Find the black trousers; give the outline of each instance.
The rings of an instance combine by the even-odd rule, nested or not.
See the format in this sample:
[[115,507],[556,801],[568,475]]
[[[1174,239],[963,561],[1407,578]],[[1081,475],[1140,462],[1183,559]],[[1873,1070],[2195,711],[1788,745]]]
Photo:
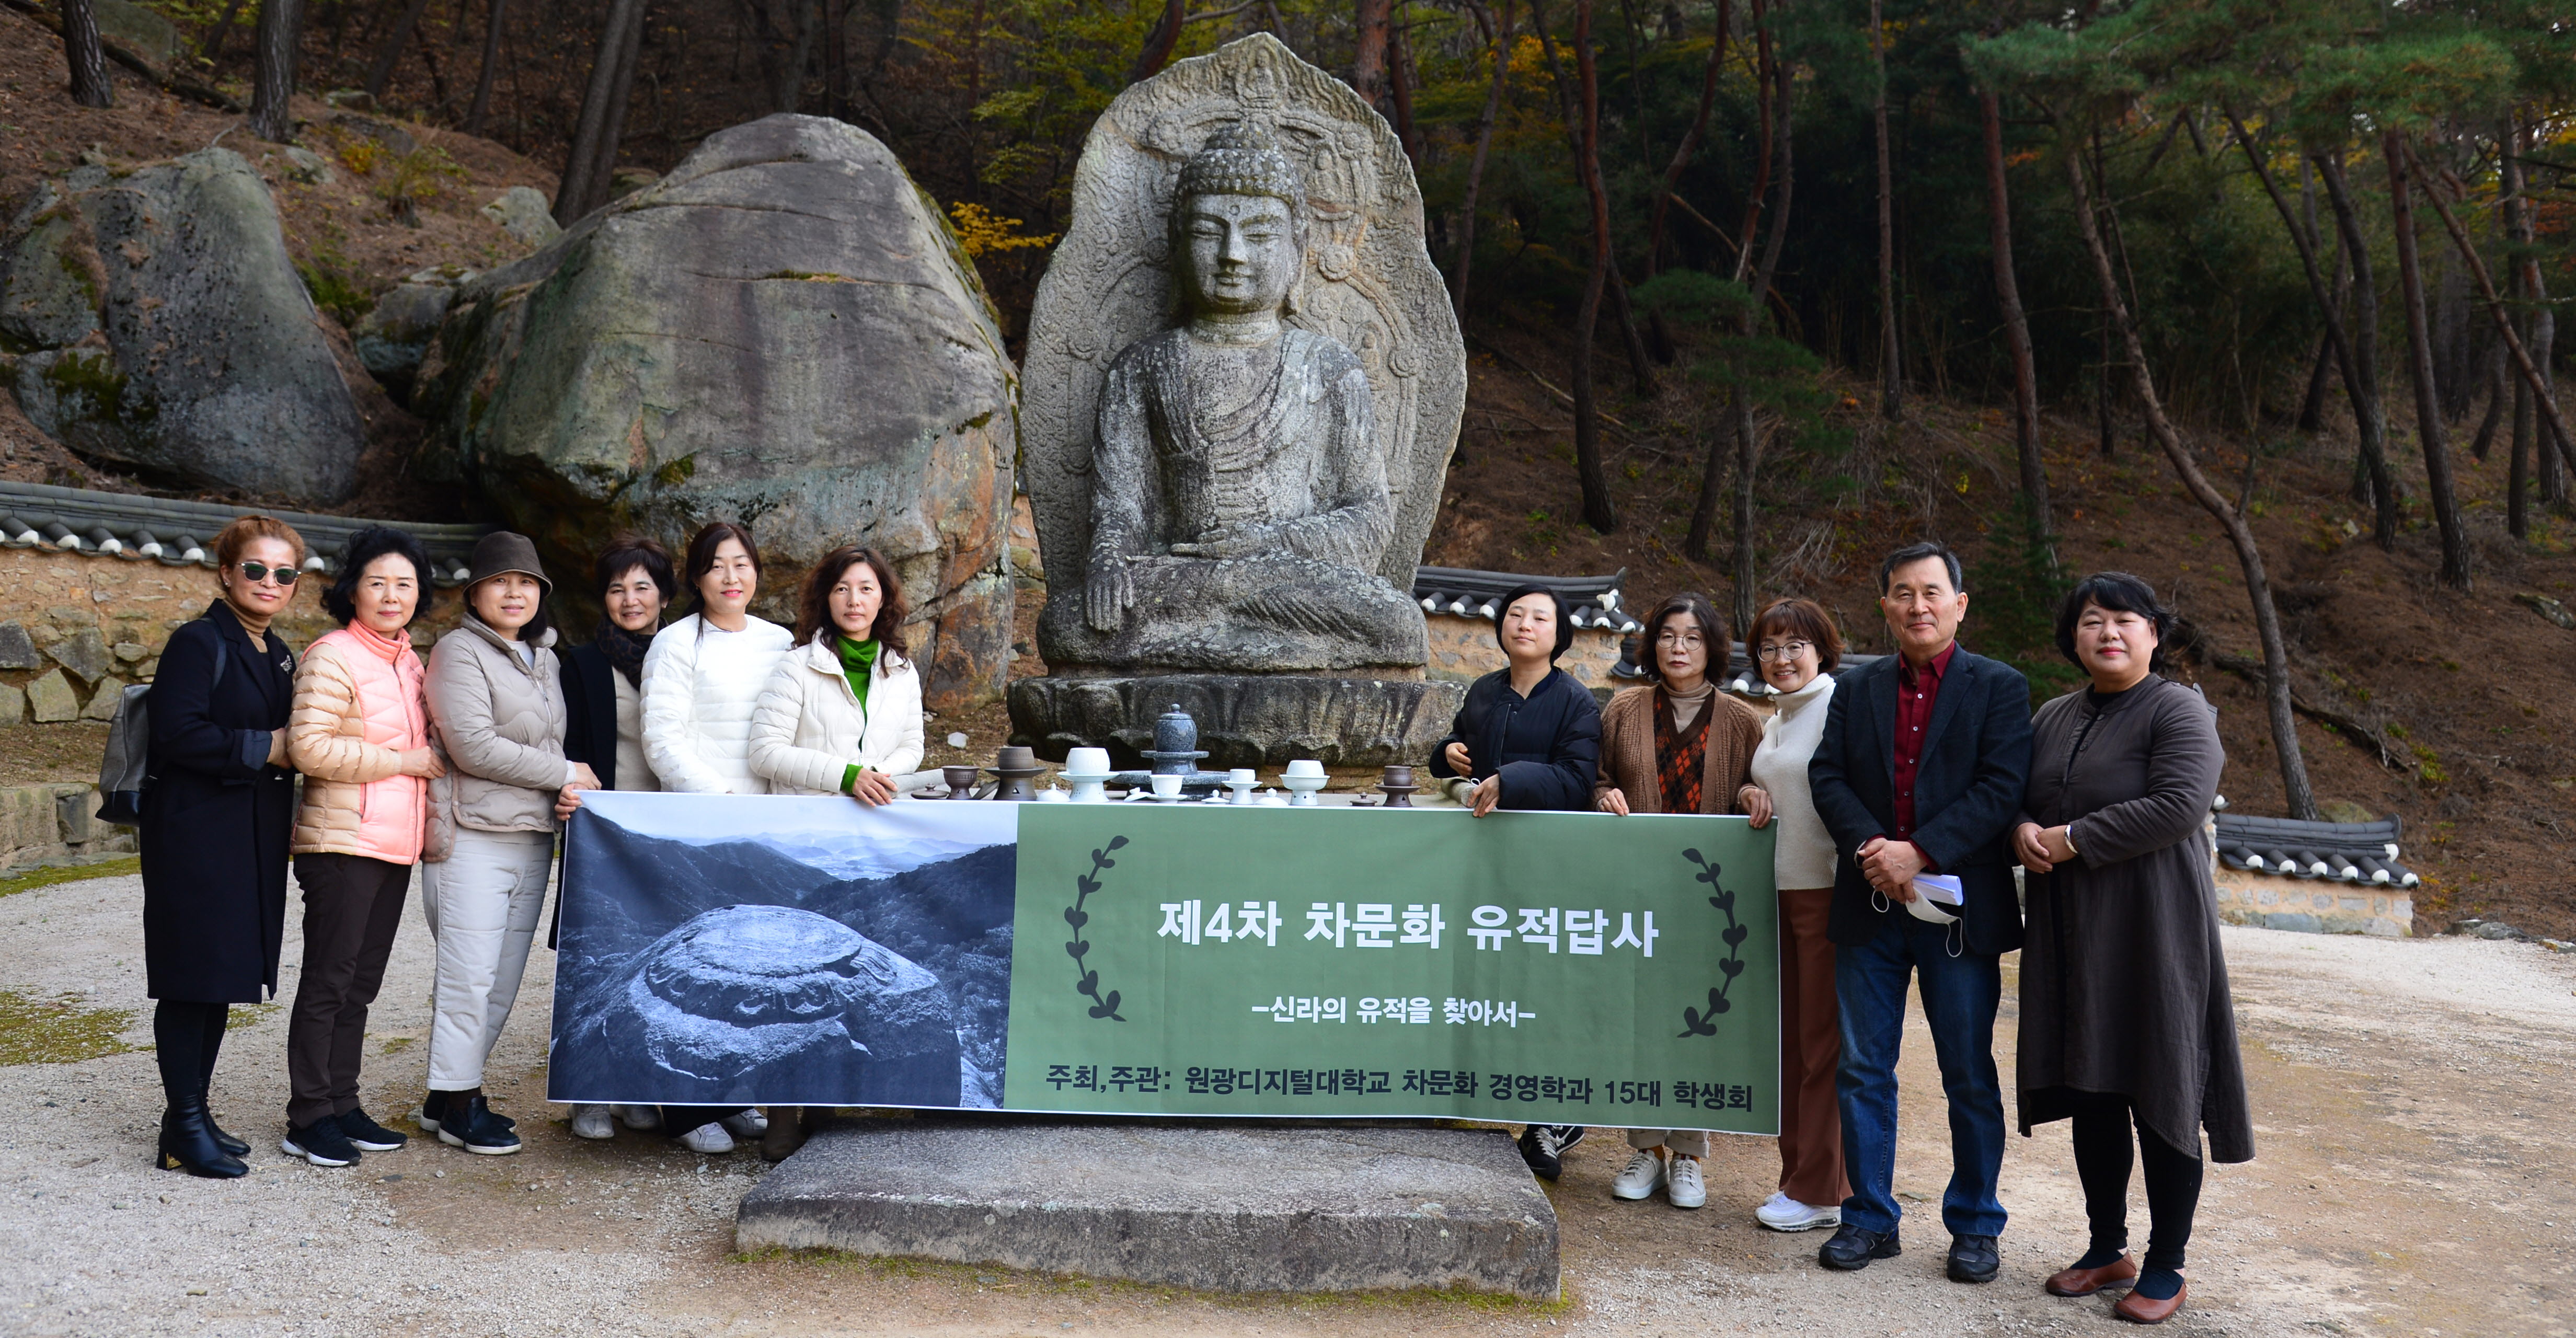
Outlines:
[[162,1000],[156,1003],[154,1018],[155,1053],[167,1100],[173,1105],[184,1097],[206,1093],[228,1023],[229,1003]]
[[2092,1247],[2095,1251],[2124,1249],[2127,1245],[2126,1194],[2133,1164],[2131,1127],[2135,1125],[2135,1147],[2144,1166],[2145,1187],[2150,1213],[2150,1237],[2142,1268],[2181,1271],[2203,1181],[2203,1159],[2171,1145],[2136,1120],[2129,1099],[2116,1094],[2072,1092],[2073,1151],[2085,1197]]
[[291,1126],[300,1128],[359,1106],[358,1088],[369,1009],[382,984],[414,867],[351,854],[324,853],[296,855],[293,866],[304,896],[303,963],[292,1007],[288,1037],[290,1094],[286,1115]]

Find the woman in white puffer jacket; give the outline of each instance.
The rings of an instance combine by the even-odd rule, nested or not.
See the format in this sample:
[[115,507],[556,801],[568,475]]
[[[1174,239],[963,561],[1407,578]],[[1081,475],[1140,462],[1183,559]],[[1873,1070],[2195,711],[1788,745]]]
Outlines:
[[749,736],[754,704],[776,665],[792,644],[789,630],[747,612],[757,590],[761,559],[749,528],[720,520],[702,527],[688,545],[683,581],[697,593],[697,610],[655,636],[642,669],[643,744],[652,770],[666,791],[763,794],[768,787],[749,767]]
[[814,568],[802,596],[794,649],[778,662],[757,702],[750,733],[750,768],[775,794],[846,794],[871,807],[896,797],[895,778],[918,767],[925,750],[920,675],[905,653],[902,624],[909,612],[890,564],[872,550],[851,545],[827,554]]

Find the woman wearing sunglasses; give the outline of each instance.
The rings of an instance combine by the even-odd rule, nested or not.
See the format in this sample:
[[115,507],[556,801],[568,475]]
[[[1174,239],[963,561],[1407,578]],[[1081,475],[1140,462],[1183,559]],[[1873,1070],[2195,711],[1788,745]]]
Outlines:
[[162,655],[149,699],[147,769],[140,830],[147,991],[155,1001],[155,1049],[166,1100],[155,1164],[213,1179],[246,1175],[248,1146],[217,1127],[207,1107],[210,1082],[232,1003],[257,1003],[275,992],[284,918],[289,836],[296,798],[285,751],[296,658],[270,625],[290,605],[306,548],[296,531],[274,518],[252,515],[229,523],[215,540],[220,596],[199,618],[173,632]]

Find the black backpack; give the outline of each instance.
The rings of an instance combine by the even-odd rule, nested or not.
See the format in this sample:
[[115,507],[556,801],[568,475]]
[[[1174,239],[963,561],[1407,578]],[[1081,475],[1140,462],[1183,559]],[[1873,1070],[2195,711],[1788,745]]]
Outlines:
[[[96,818],[114,825],[134,827],[140,825],[142,800],[150,779],[147,773],[149,736],[148,711],[149,683],[125,686],[113,719],[102,760],[98,790],[101,800]],[[210,689],[221,682],[228,663],[228,647],[218,638]]]

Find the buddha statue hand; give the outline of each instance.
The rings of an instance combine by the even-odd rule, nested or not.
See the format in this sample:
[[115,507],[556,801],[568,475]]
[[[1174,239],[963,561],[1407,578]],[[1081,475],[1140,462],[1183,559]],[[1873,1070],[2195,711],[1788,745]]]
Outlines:
[[1169,551],[1175,556],[1208,559],[1236,558],[1257,555],[1273,546],[1268,526],[1217,525],[1204,530],[1195,541],[1172,543]]
[[1122,626],[1125,614],[1135,601],[1134,581],[1124,556],[1101,555],[1095,558],[1087,577],[1085,592],[1085,618],[1094,630],[1105,633],[1116,631]]

